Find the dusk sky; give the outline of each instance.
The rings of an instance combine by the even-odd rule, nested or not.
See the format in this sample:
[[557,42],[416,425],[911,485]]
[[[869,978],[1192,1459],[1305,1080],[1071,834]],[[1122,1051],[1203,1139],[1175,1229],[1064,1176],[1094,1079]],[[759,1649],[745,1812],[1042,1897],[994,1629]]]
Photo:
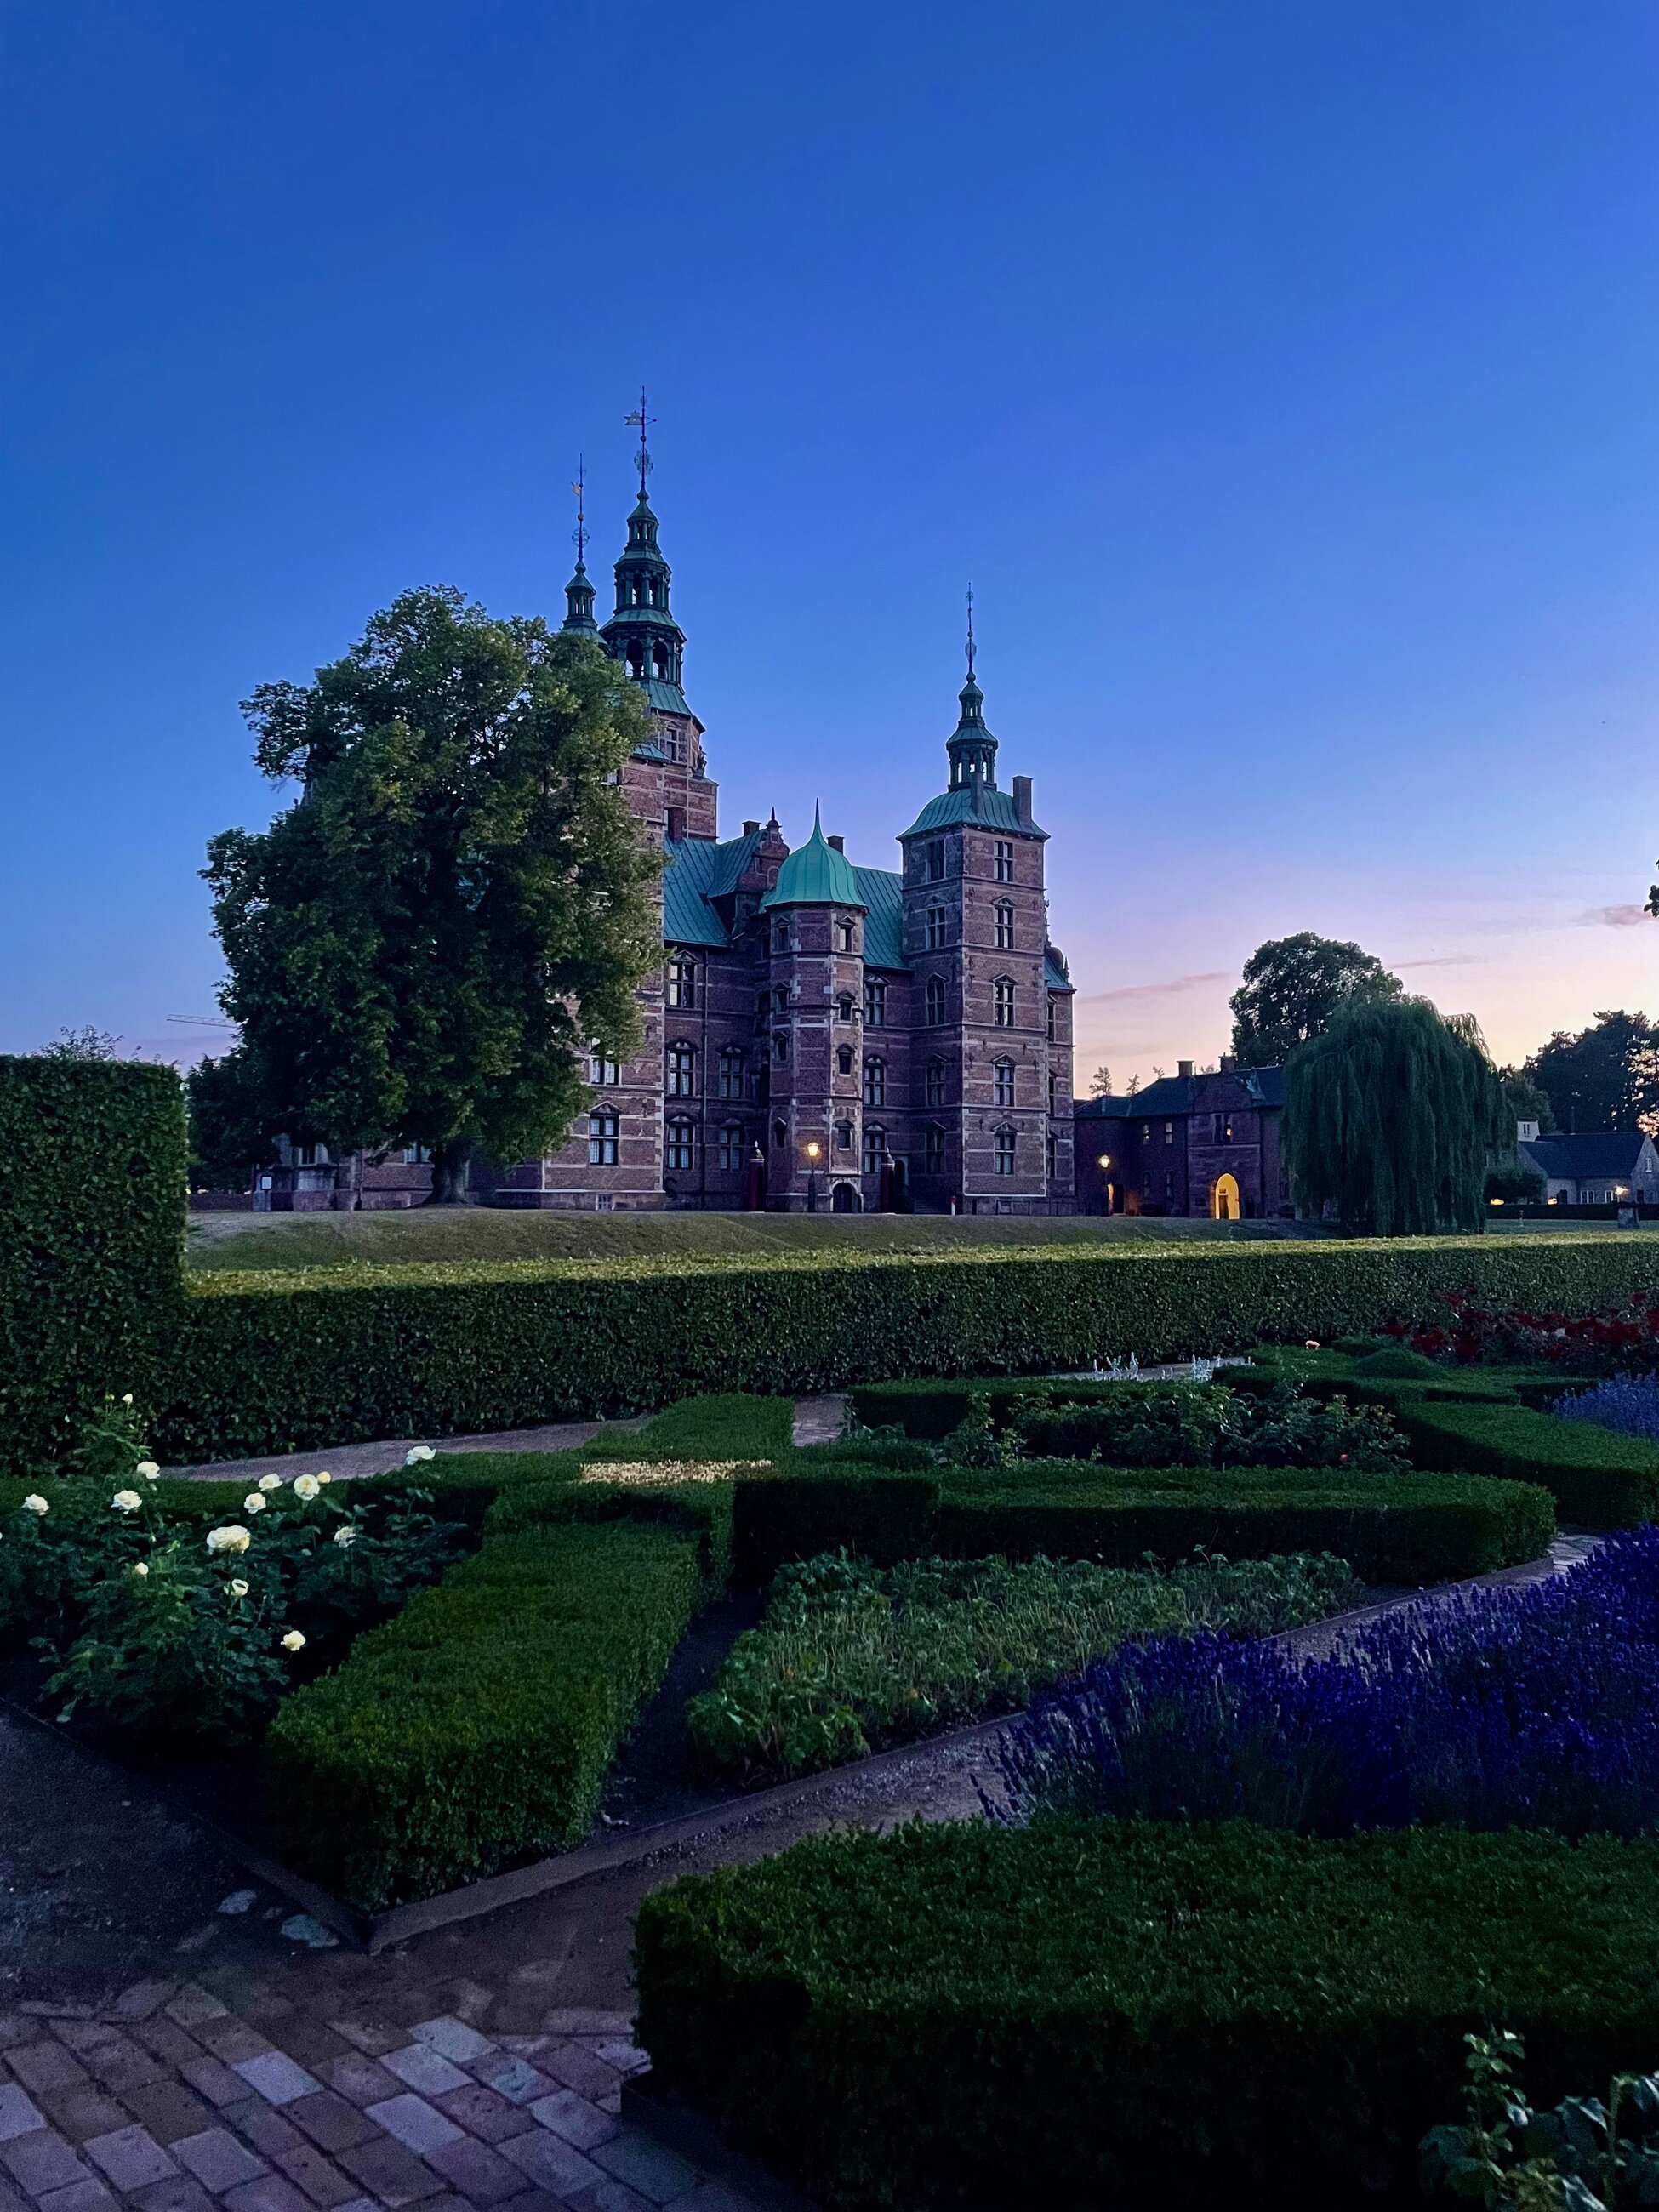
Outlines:
[[400,588],[447,581],[499,612],[562,612],[576,455],[587,456],[595,575],[606,581],[632,492],[625,413],[649,386],[657,508],[725,829],[775,805],[792,842],[809,833],[815,799],[863,864],[896,866],[893,836],[943,783],[971,579],[988,719],[1006,777],[1030,772],[1048,846],[1052,928],[1079,989],[1078,1087],[1224,1051],[1239,965],[1261,939],[1304,928],[1358,940],[1512,1060],[1605,1006],[1658,1008],[1659,925],[1640,916],[1659,842],[1653,771],[1659,702],[1659,9],[1635,0],[1087,0],[1087,4],[580,5],[574,0],[166,0],[0,3],[0,652],[2,1050],[90,1024],[168,1056],[200,1048],[220,970],[199,871],[208,836],[284,801],[252,768],[239,699],[338,655]]

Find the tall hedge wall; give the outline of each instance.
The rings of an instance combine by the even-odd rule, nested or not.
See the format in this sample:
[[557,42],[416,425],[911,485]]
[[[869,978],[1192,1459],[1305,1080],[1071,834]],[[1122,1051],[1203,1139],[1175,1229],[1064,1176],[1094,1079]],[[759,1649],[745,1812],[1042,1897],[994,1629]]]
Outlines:
[[1040,1371],[1134,1353],[1146,1361],[1369,1329],[1392,1317],[1428,1316],[1449,1290],[1547,1308],[1589,1309],[1659,1284],[1659,1240],[1554,1234],[1522,1237],[978,1251],[931,1257],[843,1253],[724,1261],[523,1262],[218,1275],[191,1288],[160,1435],[170,1458],[197,1459],[404,1434],[453,1434],[667,1402],[706,1390],[800,1393],[903,1376]]
[[187,1154],[182,1087],[171,1067],[0,1055],[0,1474],[49,1473],[87,1413],[106,1394],[132,1390],[142,1404],[155,1402],[158,1360],[180,1337]]

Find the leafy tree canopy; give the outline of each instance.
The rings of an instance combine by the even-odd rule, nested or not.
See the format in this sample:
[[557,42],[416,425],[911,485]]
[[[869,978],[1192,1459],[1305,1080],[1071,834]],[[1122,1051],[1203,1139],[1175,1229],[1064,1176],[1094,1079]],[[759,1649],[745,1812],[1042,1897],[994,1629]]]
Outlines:
[[1472,1229],[1480,1224],[1488,1160],[1504,1143],[1508,1121],[1503,1087],[1469,1025],[1446,1021],[1427,1000],[1354,995],[1337,1011],[1326,1031],[1298,1048],[1286,1063],[1286,1101],[1280,1132],[1299,1199],[1312,1211],[1331,1206],[1344,1224],[1362,1233],[1386,1236]]
[[1499,1070],[1510,1119],[1516,1122],[1532,1121],[1537,1122],[1540,1134],[1553,1133],[1557,1126],[1550,1097],[1523,1069],[1506,1066]]
[[1101,1097],[1111,1095],[1112,1088],[1109,1068],[1103,1065],[1096,1070],[1090,1082],[1090,1096],[1096,1097]]
[[90,1025],[78,1030],[62,1029],[54,1042],[42,1048],[37,1056],[50,1059],[104,1062],[112,1061],[118,1058],[121,1038]]
[[1526,1062],[1523,1072],[1548,1098],[1557,1127],[1572,1132],[1659,1128],[1659,1034],[1642,1012],[1605,1011],[1596,1013],[1594,1024],[1577,1033],[1558,1032]]
[[500,1160],[531,1157],[559,1146],[586,1097],[581,1062],[592,1040],[620,1059],[638,1042],[635,987],[660,958],[659,926],[650,890],[660,864],[642,841],[619,787],[622,763],[650,728],[643,702],[596,644],[550,631],[539,619],[496,620],[448,588],[408,592],[371,622],[362,640],[309,685],[264,684],[245,703],[260,768],[273,779],[301,778],[302,795],[263,833],[229,830],[210,841],[206,874],[229,975],[220,1001],[242,1033],[233,1052],[203,1066],[192,1085],[198,1159],[217,1161],[257,1138],[256,1158],[277,1133],[343,1152],[416,1140],[434,1150],[435,1200],[459,1197],[466,1157],[477,1148]]
[[1353,997],[1395,1001],[1402,995],[1401,981],[1353,942],[1333,940],[1306,932],[1261,945],[1244,964],[1241,988],[1229,1000],[1234,1017],[1232,1053],[1242,1067],[1282,1065],[1298,1046],[1326,1031],[1340,1008]]

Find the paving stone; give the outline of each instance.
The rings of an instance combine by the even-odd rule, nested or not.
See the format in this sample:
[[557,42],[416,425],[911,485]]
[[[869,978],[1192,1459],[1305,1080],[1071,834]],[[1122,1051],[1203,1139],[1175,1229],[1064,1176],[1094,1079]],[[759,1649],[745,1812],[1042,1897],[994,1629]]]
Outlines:
[[281,2175],[271,2173],[246,2183],[227,2193],[222,2201],[231,2212],[313,2212],[308,2201],[291,2182]]
[[596,2056],[618,2069],[624,2077],[648,2068],[650,2062],[648,2054],[628,2039],[600,2039],[592,2046]]
[[132,2124],[106,2135],[91,2137],[82,2146],[85,2153],[118,2191],[129,2191],[171,2177],[178,2170],[173,2160],[142,2125]]
[[423,2095],[433,2095],[465,2086],[468,2076],[434,2050],[417,2042],[383,2055],[380,2063],[409,2087]]
[[232,2014],[222,2019],[208,2021],[193,2031],[205,2048],[231,2067],[268,2052],[273,2048],[270,2037]]
[[532,2129],[535,2124],[526,2110],[498,2095],[494,2090],[471,2083],[465,2088],[441,2094],[432,2100],[441,2112],[471,2133],[492,2144]]
[[427,2160],[472,2205],[491,2206],[523,2191],[524,2175],[495,2150],[464,2136],[459,2142],[426,2153]]
[[5,2051],[34,2039],[40,2033],[34,2021],[18,2012],[0,2013],[0,2051]]
[[226,2107],[221,2117],[224,2122],[234,2127],[262,2155],[273,2160],[301,2147],[306,2140],[283,2114],[250,2096],[243,2104]]
[[207,2191],[217,2195],[269,2171],[265,2164],[226,2129],[212,2126],[192,2136],[182,2138],[172,2146],[173,2154]]
[[349,2045],[368,2056],[377,2057],[387,2051],[403,2047],[409,2040],[408,2033],[379,2019],[339,2018],[330,2019],[327,2024]]
[[0,2179],[0,2212],[27,2212],[27,2201],[8,2181]]
[[567,2201],[571,2212],[656,2212],[649,2199],[641,2196],[625,2184],[615,2179],[608,2179],[592,2189],[581,2191]]
[[33,2197],[93,2176],[67,2141],[55,2130],[42,2127],[0,2143],[0,2160],[25,2191]]
[[595,2162],[658,2206],[689,2191],[699,2178],[694,2166],[635,2127],[623,2127],[609,2141],[593,2150]]
[[496,2047],[492,2041],[460,2020],[451,2016],[440,2016],[415,2025],[410,2032],[413,2041],[428,2045],[446,2058],[459,2064],[482,2059],[491,2054]]
[[44,2193],[38,2199],[41,2212],[116,2212],[116,2200],[104,2184],[89,2178]]
[[542,2023],[543,2032],[556,2036],[630,2036],[635,2024],[631,2016],[619,2012],[567,2007],[553,2008],[544,2015]]
[[83,2144],[88,2138],[122,2129],[135,2117],[127,2108],[96,2087],[89,2087],[39,2093],[40,2102],[50,2121],[74,2142]]
[[326,2212],[356,2196],[358,2185],[348,2179],[322,2151],[308,2144],[283,2155],[278,2161],[283,2173]]
[[345,2204],[337,2208],[337,2212],[380,2212],[380,2208],[371,2197],[359,2196],[349,2200]]
[[201,2046],[186,2032],[165,2016],[158,2016],[134,2026],[134,2038],[161,2063],[177,2069],[194,2061],[202,2055]]
[[271,2104],[281,2107],[318,2091],[321,2085],[309,2072],[281,2051],[268,2049],[255,2056],[231,2061],[233,2070]]
[[567,2212],[570,2200],[563,2197],[556,2197],[540,2188],[531,2188],[501,2205],[493,2209],[493,2212]]
[[555,2039],[543,2034],[522,2034],[513,2033],[503,2033],[495,2039],[503,2049],[516,2055],[532,2057],[549,2048]]
[[140,1981],[123,1992],[107,2009],[110,2016],[127,2021],[146,2021],[175,1994],[179,1984],[173,1980],[152,1980]]
[[56,2041],[46,2038],[8,2051],[7,2063],[13,2074],[30,2089],[39,2093],[55,2089],[92,2087],[91,2077],[77,2059]]
[[360,2108],[398,2093],[399,2085],[396,2078],[374,2059],[354,2051],[324,2063],[319,2069],[319,2075],[330,2088]]
[[225,2020],[228,2015],[228,2008],[198,1984],[187,1984],[162,2008],[167,2016],[182,2027],[194,2029],[207,2022]]
[[23,2088],[13,2082],[0,2086],[0,2143],[6,2143],[46,2127],[46,2119]]
[[143,2212],[213,2212],[212,2201],[200,2184],[186,2174],[180,2173],[133,2193],[132,2203]]
[[266,1984],[256,1981],[242,1993],[234,2008],[240,2017],[254,2024],[270,2028],[283,2026],[293,2020],[297,2008],[292,2001]]
[[462,2130],[420,2096],[407,2093],[367,2108],[367,2117],[406,2148],[419,2154],[464,2139]]
[[512,2139],[500,2146],[501,2154],[538,2186],[564,2197],[598,2184],[605,2178],[604,2172],[585,2155],[547,2130],[538,2131]]
[[285,2116],[323,2150],[334,2151],[368,2138],[374,2129],[357,2107],[331,2090],[322,2090],[285,2106]]
[[218,2059],[204,2054],[180,2066],[179,2070],[185,2081],[212,2106],[224,2107],[241,2102],[247,2097],[247,2085]]
[[477,2079],[512,2103],[521,2104],[531,2102],[538,2095],[546,2094],[551,2084],[526,2058],[508,2052],[498,2052],[474,2064],[472,2070]]
[[212,2124],[212,2113],[201,2099],[176,2081],[165,2081],[129,2091],[123,2100],[128,2110],[160,2142],[167,2145],[178,2138],[199,2132]]
[[586,2149],[611,2138],[617,2130],[617,2123],[573,2091],[562,2088],[538,2100],[528,2108],[538,2124],[580,2149]]
[[437,2194],[442,2186],[440,2178],[410,2150],[396,2141],[381,2138],[342,2151],[338,2162],[365,2188],[369,2190],[394,2212],[403,2205]]
[[622,2077],[618,2070],[597,2057],[585,2045],[568,2042],[553,2045],[538,2060],[543,2070],[563,2086],[572,2087],[597,2103],[605,2093],[618,2091]]

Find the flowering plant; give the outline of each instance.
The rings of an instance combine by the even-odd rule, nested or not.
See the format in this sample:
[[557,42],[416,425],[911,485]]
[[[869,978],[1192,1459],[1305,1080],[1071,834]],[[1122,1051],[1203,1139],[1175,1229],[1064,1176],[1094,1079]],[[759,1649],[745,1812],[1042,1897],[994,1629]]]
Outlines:
[[1462,1364],[1493,1363],[1533,1364],[1588,1374],[1659,1372],[1659,1299],[1638,1290],[1621,1305],[1576,1315],[1559,1311],[1541,1312],[1522,1307],[1488,1308],[1462,1293],[1446,1297],[1444,1319],[1415,1325],[1396,1321],[1380,1332],[1429,1357]]
[[135,1407],[131,1392],[118,1396],[106,1393],[100,1410],[88,1419],[70,1455],[66,1472],[72,1476],[119,1486],[143,1474],[152,1480],[160,1471],[149,1455],[143,1419]]

